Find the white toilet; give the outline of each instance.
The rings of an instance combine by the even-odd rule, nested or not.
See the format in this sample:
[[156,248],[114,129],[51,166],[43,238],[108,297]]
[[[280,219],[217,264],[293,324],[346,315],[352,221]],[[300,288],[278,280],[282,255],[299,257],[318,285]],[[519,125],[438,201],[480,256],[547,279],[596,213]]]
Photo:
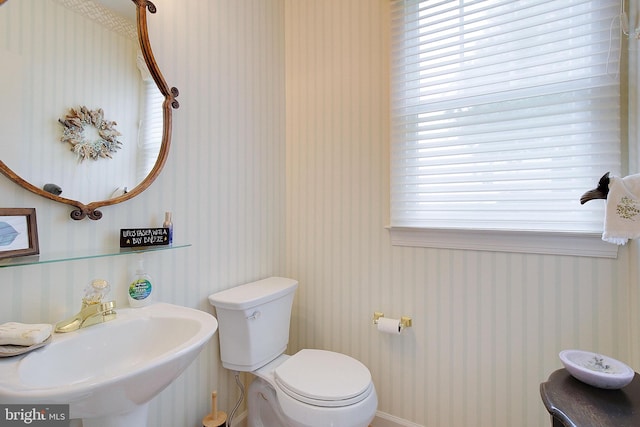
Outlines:
[[291,311],[297,281],[288,278],[273,277],[229,289],[209,296],[210,303],[215,306],[219,325],[220,349],[223,366],[229,370],[252,372],[256,377],[248,391],[248,427],[367,427],[374,417],[377,407],[377,395],[369,371],[362,363],[351,357],[331,351],[304,349],[291,356],[284,354],[288,342]]

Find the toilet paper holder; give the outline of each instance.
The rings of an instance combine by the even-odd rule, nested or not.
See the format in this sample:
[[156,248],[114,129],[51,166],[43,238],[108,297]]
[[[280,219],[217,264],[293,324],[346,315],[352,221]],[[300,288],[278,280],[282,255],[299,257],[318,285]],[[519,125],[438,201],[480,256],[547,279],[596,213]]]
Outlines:
[[[399,321],[400,326],[402,329],[407,328],[412,326],[412,321],[411,317],[406,316],[402,316]],[[374,312],[373,317],[373,324],[377,325],[378,323],[378,319],[383,318],[385,317],[383,312]]]

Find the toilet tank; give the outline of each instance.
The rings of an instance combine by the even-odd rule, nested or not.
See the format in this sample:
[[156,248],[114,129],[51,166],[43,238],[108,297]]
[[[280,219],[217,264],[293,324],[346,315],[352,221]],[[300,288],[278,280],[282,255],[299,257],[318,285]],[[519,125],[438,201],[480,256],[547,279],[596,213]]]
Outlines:
[[209,296],[209,302],[216,307],[221,358],[224,367],[231,370],[251,372],[275,359],[284,352],[288,343],[291,312],[294,294],[299,282],[293,279],[278,277],[271,277],[265,279],[228,289]]

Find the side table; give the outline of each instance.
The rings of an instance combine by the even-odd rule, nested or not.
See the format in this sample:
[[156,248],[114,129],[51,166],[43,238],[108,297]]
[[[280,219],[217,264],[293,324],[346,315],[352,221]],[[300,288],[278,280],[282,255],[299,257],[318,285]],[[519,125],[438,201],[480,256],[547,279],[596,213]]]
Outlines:
[[584,383],[574,378],[564,369],[559,369],[551,374],[547,381],[540,385],[540,392],[544,405],[551,415],[552,427],[640,427],[640,375],[636,373],[631,383],[619,390],[609,390],[597,388]]

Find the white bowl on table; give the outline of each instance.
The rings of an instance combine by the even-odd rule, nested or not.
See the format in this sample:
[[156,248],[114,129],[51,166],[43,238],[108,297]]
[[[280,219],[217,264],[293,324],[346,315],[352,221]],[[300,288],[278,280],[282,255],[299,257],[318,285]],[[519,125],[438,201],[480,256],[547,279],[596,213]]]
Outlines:
[[577,379],[592,386],[605,389],[619,389],[624,387],[630,383],[633,379],[635,374],[634,370],[622,362],[610,357],[591,352],[580,350],[565,350],[558,353],[563,364],[569,373]]

